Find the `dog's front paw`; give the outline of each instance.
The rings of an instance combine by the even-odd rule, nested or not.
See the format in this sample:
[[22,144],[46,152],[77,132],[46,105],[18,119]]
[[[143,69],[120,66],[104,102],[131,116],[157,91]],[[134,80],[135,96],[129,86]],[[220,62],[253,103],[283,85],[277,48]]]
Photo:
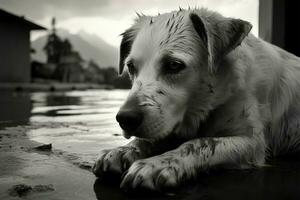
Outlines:
[[183,176],[182,169],[178,162],[173,162],[172,160],[164,159],[157,159],[157,157],[154,157],[146,159],[137,161],[132,164],[127,173],[124,177],[121,184],[121,188],[128,191],[129,190],[141,188],[139,189],[146,189],[153,190],[166,193],[174,192],[174,189],[180,185],[182,181],[182,174]]
[[102,150],[99,155],[92,169],[93,173],[98,177],[100,177],[105,173],[112,173],[120,175],[130,167],[133,162],[141,158],[142,158],[142,154],[137,148],[129,146],[122,146],[124,147],[119,147],[115,149],[109,150]]

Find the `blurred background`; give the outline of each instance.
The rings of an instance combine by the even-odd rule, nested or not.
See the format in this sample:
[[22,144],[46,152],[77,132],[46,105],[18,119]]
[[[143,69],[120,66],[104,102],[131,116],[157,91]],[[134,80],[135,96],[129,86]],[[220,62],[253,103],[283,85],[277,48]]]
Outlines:
[[252,33],[258,36],[258,21],[259,4],[258,0],[191,0],[187,1],[171,0],[162,1],[154,0],[148,1],[130,0],[126,1],[116,0],[90,0],[86,1],[76,0],[51,1],[41,0],[0,0],[1,25],[0,54],[2,55],[0,73],[0,82],[12,83],[19,82],[27,82],[40,83],[34,85],[42,87],[41,83],[50,82],[73,83],[95,83],[88,86],[96,87],[96,83],[116,88],[131,88],[127,77],[117,77],[116,71],[118,63],[118,46],[121,40],[120,34],[132,24],[137,12],[141,12],[147,15],[156,15],[160,13],[176,10],[181,6],[182,8],[195,7],[207,7],[219,12],[226,16],[240,18],[250,21],[253,25]]
[[[299,56],[299,49],[300,43],[298,37],[300,31],[297,22],[299,5],[298,1],[272,0],[191,0],[184,1],[174,0],[161,1],[157,0],[144,1],[132,0],[123,1],[119,0],[90,0],[86,1],[74,0],[53,1],[39,0],[0,0],[0,35],[0,53],[1,57],[0,64],[0,83],[8,83],[12,84],[1,84],[0,88],[10,87],[21,89],[29,85],[20,86],[13,83],[34,83],[35,89],[57,89],[53,87],[46,87],[45,83],[82,83],[81,88],[99,87],[99,84],[106,88],[130,88],[130,84],[126,75],[122,77],[117,77],[118,53],[118,46],[121,39],[120,34],[131,25],[135,17],[135,12],[141,12],[147,15],[153,15],[178,9],[179,5],[183,8],[194,7],[206,7],[219,12],[226,16],[244,19],[252,23],[253,27],[252,33]],[[72,88],[70,84],[57,84],[62,87]],[[77,87],[73,84],[73,89]]]

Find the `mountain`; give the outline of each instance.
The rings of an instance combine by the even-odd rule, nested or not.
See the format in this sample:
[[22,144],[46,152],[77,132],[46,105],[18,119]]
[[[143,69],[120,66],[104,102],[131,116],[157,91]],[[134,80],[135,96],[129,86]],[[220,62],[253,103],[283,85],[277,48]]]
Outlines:
[[[84,60],[88,61],[92,59],[101,67],[106,67],[110,66],[117,67],[118,65],[118,49],[110,45],[96,35],[87,33],[81,30],[78,34],[72,34],[67,31],[63,29],[58,29],[57,34],[62,38],[68,38],[72,45],[74,50],[78,51]],[[31,46],[36,52],[32,55],[32,59],[44,62],[46,61],[46,56],[43,50],[47,40],[47,35],[42,36],[31,42]]]

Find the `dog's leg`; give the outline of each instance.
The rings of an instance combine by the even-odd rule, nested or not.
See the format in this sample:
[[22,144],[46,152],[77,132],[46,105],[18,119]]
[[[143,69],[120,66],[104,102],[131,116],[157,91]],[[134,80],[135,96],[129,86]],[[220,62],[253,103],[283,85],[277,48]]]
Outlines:
[[256,136],[238,136],[214,138],[200,138],[189,141],[183,144],[176,149],[163,154],[134,162],[123,179],[121,186],[126,189],[141,188],[164,191],[179,185],[185,180],[195,178],[199,172],[209,168],[221,165],[240,168],[253,166],[263,164],[264,160],[264,154],[265,148],[263,135],[258,135]]
[[124,171],[128,169],[131,164],[135,161],[139,159],[145,158],[152,155],[151,150],[153,146],[153,143],[143,140],[135,139],[132,141],[124,146],[118,147],[114,149],[112,149],[102,150],[99,155],[92,169],[94,174],[99,177],[104,173],[106,172],[110,172],[118,174],[122,174]]
[[156,155],[159,153],[162,153],[168,150],[173,149],[178,146],[177,142],[172,142],[172,140],[156,141],[154,142],[146,140],[139,139],[135,139],[124,146],[118,147],[114,149],[104,150],[101,151],[92,169],[93,173],[98,177],[102,177],[103,173],[109,172],[121,175],[125,171],[129,168],[134,161]]

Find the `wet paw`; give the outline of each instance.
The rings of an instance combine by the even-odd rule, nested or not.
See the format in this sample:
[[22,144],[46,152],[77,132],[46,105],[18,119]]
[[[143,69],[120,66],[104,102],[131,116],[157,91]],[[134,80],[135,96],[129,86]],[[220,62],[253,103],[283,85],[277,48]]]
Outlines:
[[173,193],[174,191],[181,183],[180,178],[181,177],[180,168],[177,163],[167,162],[151,158],[149,159],[141,160],[134,162],[125,175],[122,181],[121,186],[124,190],[141,189],[147,189],[161,192],[166,193]]
[[92,169],[93,173],[98,177],[100,177],[105,173],[112,173],[120,175],[130,167],[133,162],[137,160],[141,157],[141,153],[137,148],[133,147],[129,147],[125,146],[126,147],[119,147],[115,149],[109,150],[105,150],[101,151]]

